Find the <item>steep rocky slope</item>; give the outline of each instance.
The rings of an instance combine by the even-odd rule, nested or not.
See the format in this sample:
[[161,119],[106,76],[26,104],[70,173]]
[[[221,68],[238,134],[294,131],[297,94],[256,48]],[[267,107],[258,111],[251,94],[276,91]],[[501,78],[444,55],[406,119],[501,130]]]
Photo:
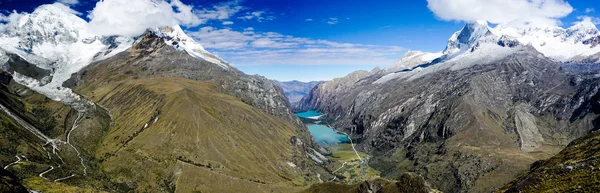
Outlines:
[[[600,189],[600,172],[598,168],[600,165],[598,160],[600,144],[600,133],[597,132],[600,127],[600,118],[592,120],[593,126],[592,132],[582,137],[571,142],[566,148],[556,155],[548,159],[538,161],[531,165],[531,169],[526,173],[508,184],[496,192],[598,192]],[[586,88],[580,92],[579,96],[586,96],[582,104],[575,112],[571,118],[571,120],[579,119],[584,117],[588,114],[600,114],[600,79],[594,77],[581,82]]]
[[[413,54],[394,66],[395,70],[386,70],[361,76],[351,75],[342,79],[352,80],[342,83],[348,85],[340,89],[332,89],[331,85],[341,85],[334,80],[320,84],[296,106],[300,110],[317,110],[325,114],[335,128],[349,133],[360,143],[359,147],[375,156],[370,162],[371,166],[381,171],[383,176],[392,179],[407,171],[420,174],[435,188],[445,192],[488,192],[498,189],[529,168],[530,164],[541,159],[546,159],[557,153],[571,141],[585,135],[594,128],[596,114],[582,110],[594,96],[594,87],[589,84],[593,76],[565,70],[556,60],[546,57],[533,46],[521,43],[515,38],[497,35],[494,30],[480,22],[467,24],[463,29],[452,36],[447,47],[438,58],[432,59],[423,54]],[[421,64],[414,64],[414,61],[425,61]],[[417,60],[413,57],[424,57]]]
[[547,160],[541,160],[533,164],[531,170],[527,173],[496,192],[596,192],[600,191],[600,172],[598,171],[600,166],[598,158],[600,150],[600,137],[599,133],[595,132],[572,142],[571,144],[557,155]]

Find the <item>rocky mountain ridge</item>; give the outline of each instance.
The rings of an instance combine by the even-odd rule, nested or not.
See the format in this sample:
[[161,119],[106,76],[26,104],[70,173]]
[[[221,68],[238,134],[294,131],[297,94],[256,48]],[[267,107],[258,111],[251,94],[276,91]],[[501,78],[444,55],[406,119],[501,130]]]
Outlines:
[[[409,52],[401,61],[382,71],[373,73],[357,72],[343,78],[318,84],[297,106],[297,110],[316,110],[325,114],[335,128],[348,133],[359,142],[361,149],[375,155],[369,165],[383,172],[383,176],[393,180],[404,172],[412,172],[422,175],[436,189],[446,192],[487,192],[496,190],[529,168],[529,164],[541,159],[546,159],[555,154],[571,141],[583,136],[595,128],[597,115],[593,112],[583,110],[589,101],[594,101],[594,87],[587,83],[597,81],[592,71],[585,72],[569,68],[558,58],[551,58],[549,53],[530,42],[523,41],[530,35],[510,36],[500,30],[502,26],[491,28],[484,22],[469,23],[451,37],[445,50],[439,53]],[[595,37],[599,33],[587,24],[565,30],[556,30],[567,37],[565,41],[577,46],[583,45],[584,39]],[[573,56],[585,55],[587,51],[597,48],[587,44],[586,50]],[[339,89],[332,89],[332,85],[345,85]],[[533,30],[541,33],[547,30]]]

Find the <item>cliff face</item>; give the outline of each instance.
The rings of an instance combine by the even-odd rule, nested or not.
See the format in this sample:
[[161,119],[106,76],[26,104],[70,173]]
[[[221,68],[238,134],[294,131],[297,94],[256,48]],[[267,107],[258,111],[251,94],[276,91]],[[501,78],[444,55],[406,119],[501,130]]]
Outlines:
[[312,88],[312,90],[293,107],[299,111],[313,110],[317,107],[321,107],[328,108],[328,104],[332,104],[336,102],[340,96],[345,96],[356,87],[360,85],[362,79],[375,74],[381,70],[378,68],[376,68],[370,72],[368,71],[356,71],[346,76],[341,78],[337,78],[330,81],[326,81],[319,84]]
[[[333,126],[349,133],[360,142],[360,148],[375,155],[370,165],[382,171],[384,176],[392,179],[406,170],[420,174],[435,188],[445,192],[490,191],[495,190],[511,180],[536,160],[545,159],[554,154],[571,141],[584,135],[594,128],[596,114],[586,109],[598,89],[593,82],[597,82],[596,78],[577,72],[566,71],[558,63],[544,57],[531,48],[521,47],[515,52],[491,61],[481,60],[452,62],[453,67],[443,67],[449,63],[433,64],[420,72],[410,71],[396,73],[399,78],[382,80],[390,74],[378,73],[361,76],[348,76],[345,83],[326,82],[319,85],[297,105],[300,109],[321,111],[333,122]],[[344,84],[349,86],[327,87]]]

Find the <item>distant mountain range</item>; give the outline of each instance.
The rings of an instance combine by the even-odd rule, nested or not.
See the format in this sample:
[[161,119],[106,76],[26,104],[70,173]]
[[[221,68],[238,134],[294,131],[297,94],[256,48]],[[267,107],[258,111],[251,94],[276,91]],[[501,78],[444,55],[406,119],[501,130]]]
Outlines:
[[274,80],[276,82],[281,86],[284,91],[284,92],[290,103],[294,104],[301,100],[304,96],[308,94],[315,86],[321,82],[321,81],[302,82],[296,80],[292,81],[282,82]]

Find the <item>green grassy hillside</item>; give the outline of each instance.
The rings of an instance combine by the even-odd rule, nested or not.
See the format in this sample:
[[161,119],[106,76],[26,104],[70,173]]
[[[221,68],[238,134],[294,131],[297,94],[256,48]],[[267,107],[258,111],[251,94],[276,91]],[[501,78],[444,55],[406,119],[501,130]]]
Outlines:
[[[294,189],[294,186],[304,186],[306,183],[300,170],[293,166],[296,161],[290,140],[295,134],[295,128],[289,123],[252,107],[233,97],[219,92],[212,82],[202,82],[181,78],[146,78],[113,82],[91,90],[82,87],[80,91],[99,104],[107,108],[113,117],[113,123],[96,154],[96,158],[100,160],[102,169],[116,181],[125,183],[141,191],[151,191],[159,189],[166,191],[175,190],[181,192],[194,191],[211,192],[219,190],[254,190],[251,192],[269,192],[269,187],[279,191]],[[222,179],[223,183],[205,183],[212,175]]]
[[538,161],[533,164],[530,171],[525,174],[498,191],[496,192],[596,192],[600,191],[600,133],[596,132],[574,141],[566,148],[558,154],[550,159]]

